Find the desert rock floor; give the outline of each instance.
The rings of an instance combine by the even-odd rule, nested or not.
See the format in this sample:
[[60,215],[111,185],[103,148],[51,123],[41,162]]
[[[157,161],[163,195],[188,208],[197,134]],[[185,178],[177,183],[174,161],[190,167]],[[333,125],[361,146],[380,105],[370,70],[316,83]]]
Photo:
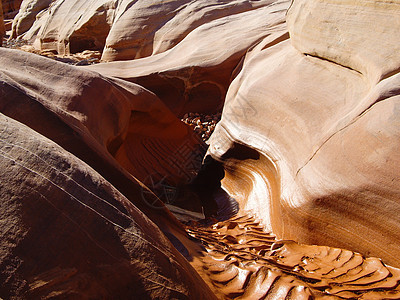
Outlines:
[[207,226],[206,227],[195,221],[185,227],[189,235],[203,244],[205,250],[191,263],[219,298],[227,299],[400,299],[400,270],[387,266],[378,258],[366,258],[358,253],[342,249],[323,246],[302,245],[291,241],[277,240],[273,233],[265,231],[263,225],[249,213]]

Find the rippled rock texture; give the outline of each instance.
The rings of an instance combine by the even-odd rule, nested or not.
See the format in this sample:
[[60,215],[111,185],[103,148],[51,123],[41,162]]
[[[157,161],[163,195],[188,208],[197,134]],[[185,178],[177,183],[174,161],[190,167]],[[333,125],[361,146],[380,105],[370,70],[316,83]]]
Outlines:
[[223,299],[359,299],[398,299],[400,295],[400,270],[385,265],[378,258],[366,258],[359,254],[351,251],[323,246],[316,246],[302,245],[292,241],[278,240],[272,233],[265,231],[264,226],[252,216],[247,214],[206,227],[188,226],[186,229],[191,236],[201,241],[206,249],[198,261],[193,262],[194,266],[210,285],[218,296]]
[[[1,171],[1,242],[0,297],[36,298],[57,296],[68,298],[111,298],[115,297],[192,298],[196,296],[213,297],[182,256],[164,236],[173,237],[172,242],[179,245],[178,236],[185,233],[176,220],[160,202],[136,177],[143,181],[151,173],[155,181],[167,174],[173,183],[187,180],[184,165],[176,172],[168,158],[182,145],[194,147],[197,140],[188,138],[193,135],[189,128],[172,114],[154,94],[137,85],[110,78],[32,54],[16,50],[0,49]],[[127,148],[136,155],[124,156],[127,143],[133,144]],[[175,157],[178,165],[180,157]]]
[[247,53],[243,67],[230,86],[226,98],[222,119],[211,139],[210,153],[226,161],[228,174],[225,186],[241,201],[242,207],[259,211],[268,227],[280,238],[291,239],[305,243],[343,247],[384,258],[386,262],[399,265],[399,251],[400,207],[399,105],[400,67],[398,34],[400,6],[398,1],[307,1],[295,0],[286,15],[290,39],[285,39],[285,30],[273,41],[268,37]]
[[[214,298],[273,298],[369,299],[398,298],[398,269],[386,265],[400,266],[400,153],[400,112],[399,1],[273,0],[249,1],[188,1],[25,0],[13,22],[12,36],[32,43],[36,50],[56,59],[65,54],[98,53],[104,62],[88,66],[72,66],[16,50],[0,50],[0,111],[2,115],[2,175],[1,240],[1,297],[89,297]],[[221,186],[239,202],[240,217],[206,227],[207,220],[184,228],[154,194],[195,208],[196,197],[187,187],[199,169],[206,146],[189,125],[194,122],[210,133],[208,154],[223,164],[225,175]],[[223,110],[219,124],[203,122],[201,117],[214,115]],[[187,220],[194,215],[175,208]],[[169,198],[178,185],[184,192]],[[251,211],[256,217],[247,217],[244,211]],[[192,120],[194,112],[201,118]]]

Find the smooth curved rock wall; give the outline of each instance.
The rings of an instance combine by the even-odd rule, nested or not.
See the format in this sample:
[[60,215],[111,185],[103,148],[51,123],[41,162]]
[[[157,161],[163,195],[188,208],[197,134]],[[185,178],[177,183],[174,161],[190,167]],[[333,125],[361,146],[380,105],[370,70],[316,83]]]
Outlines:
[[26,32],[31,29],[32,26],[36,20],[37,16],[41,13],[43,14],[43,10],[47,9],[53,1],[51,0],[40,0],[26,1],[26,0],[22,2],[19,10],[13,21],[12,28],[12,33],[11,37],[16,38],[22,35]]
[[[392,52],[387,45],[376,51],[373,42],[381,37],[380,33],[386,32],[390,35],[400,28],[390,18],[399,7],[392,3],[352,2],[330,1],[294,1],[288,15],[290,39],[274,43],[263,41],[247,54],[241,71],[229,87],[221,120],[211,138],[210,153],[228,163],[226,188],[241,201],[241,207],[253,207],[267,223],[278,238],[291,239],[304,243],[336,246],[383,258],[385,262],[399,266],[400,245],[394,241],[399,240],[400,179],[398,169],[400,157],[395,149],[399,149],[399,75],[396,71],[398,61],[398,51]],[[247,160],[242,162],[226,154],[236,144],[243,144],[266,156],[275,170],[277,178],[273,179],[262,167],[260,160]],[[374,31],[367,30],[360,26],[352,26],[347,32],[343,26],[356,23],[365,24],[374,12],[380,12],[375,14]],[[272,194],[270,201],[250,200],[254,194],[264,194],[266,199]],[[361,14],[351,14],[351,4],[360,6]],[[393,48],[399,47],[395,36],[385,39],[385,43],[394,42]],[[277,184],[258,183],[256,179],[264,176],[269,181]],[[243,177],[247,183],[235,185],[235,177]],[[358,47],[362,47],[357,55],[348,55]],[[240,186],[249,186],[244,196]],[[345,10],[349,12],[348,18],[342,19]],[[329,39],[324,29],[330,28]],[[352,45],[358,40],[364,41],[359,45]],[[360,61],[364,62],[362,69],[358,65]],[[389,20],[383,13],[387,9]],[[357,40],[351,38],[358,35]]]
[[[264,36],[270,36],[273,41],[285,27],[285,11],[289,5],[289,1],[277,1],[270,5],[231,16],[221,18],[200,26],[194,30],[174,48],[160,54],[137,60],[105,63],[89,66],[88,68],[105,75],[119,78],[140,84],[153,92],[177,115],[181,117],[186,113],[191,112],[214,113],[222,108],[226,92],[231,82],[242,62],[242,58],[251,45],[256,45]],[[242,26],[244,21],[247,26]]]
[[126,60],[145,57],[163,52],[175,46],[180,42],[192,31],[200,26],[225,17],[236,18],[236,15],[263,7],[276,6],[276,1],[269,0],[255,1],[244,0],[226,1],[191,1],[187,0],[161,1],[152,2],[127,0],[116,2],[107,0],[101,1],[95,0],[91,1],[31,0],[25,0],[22,5],[19,14],[14,20],[12,36],[34,41],[34,45],[37,49],[57,51],[61,55],[79,52],[86,50],[96,50],[103,51],[102,61]]

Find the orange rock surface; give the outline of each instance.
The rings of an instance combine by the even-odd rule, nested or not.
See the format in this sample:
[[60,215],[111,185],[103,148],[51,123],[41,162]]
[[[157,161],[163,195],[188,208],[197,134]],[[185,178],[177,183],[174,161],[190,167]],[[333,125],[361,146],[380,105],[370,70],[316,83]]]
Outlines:
[[[13,23],[13,37],[30,42],[38,51],[55,52],[60,56],[89,50],[101,52],[103,62],[83,67],[71,66],[19,50],[0,49],[0,107],[2,127],[2,201],[0,220],[1,248],[0,269],[0,297],[21,296],[44,297],[54,295],[88,297],[131,296],[157,298],[222,298],[321,299],[399,299],[400,209],[400,108],[400,1],[353,0],[349,1],[329,0],[141,1],[71,0],[57,1],[25,0]],[[200,214],[164,205],[150,190],[162,190],[167,197],[171,187],[183,187],[176,202],[197,205],[198,200],[186,185],[194,178],[206,147],[190,126],[179,120],[192,113],[208,117],[221,111],[222,115],[209,140],[208,155],[221,162],[225,170],[222,187],[239,202],[239,217],[209,225],[195,221],[184,227],[171,213],[168,207],[184,220],[202,218]],[[39,239],[47,246],[42,252],[32,245],[42,231],[47,233]],[[195,119],[195,126],[203,126],[202,121]],[[138,237],[148,240],[151,244],[141,243]],[[54,240],[61,246],[50,246]]]
[[[2,39],[2,38],[5,34],[4,18],[3,14],[2,3],[0,3],[0,35],[1,39]],[[2,40],[1,40],[0,45],[1,47],[2,41]]]
[[[400,28],[398,21],[390,18],[399,14],[399,5],[392,2],[324,1],[296,1],[292,5],[287,15],[290,38],[272,43],[268,37],[246,54],[243,67],[230,86],[226,98],[222,119],[211,139],[210,154],[227,160],[229,174],[225,186],[239,199],[243,199],[242,206],[257,211],[269,227],[279,238],[292,239],[305,243],[348,248],[362,253],[381,257],[388,263],[399,265],[400,245],[396,241],[400,239],[399,166],[399,80],[400,60],[398,54],[398,35],[393,33]],[[245,145],[241,159],[231,150],[236,144]],[[365,29],[367,23],[375,28],[370,30]],[[252,148],[256,150],[259,156],[254,157]],[[387,46],[393,42],[393,50]],[[382,38],[382,43],[374,42]]]

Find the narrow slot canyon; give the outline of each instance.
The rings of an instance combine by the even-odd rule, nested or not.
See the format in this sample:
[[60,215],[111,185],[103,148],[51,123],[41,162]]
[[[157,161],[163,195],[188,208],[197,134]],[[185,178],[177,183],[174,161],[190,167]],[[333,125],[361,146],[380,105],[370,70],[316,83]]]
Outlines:
[[400,1],[356,0],[170,0],[0,0],[0,194],[0,300],[29,299],[326,299],[400,299],[400,34]]

